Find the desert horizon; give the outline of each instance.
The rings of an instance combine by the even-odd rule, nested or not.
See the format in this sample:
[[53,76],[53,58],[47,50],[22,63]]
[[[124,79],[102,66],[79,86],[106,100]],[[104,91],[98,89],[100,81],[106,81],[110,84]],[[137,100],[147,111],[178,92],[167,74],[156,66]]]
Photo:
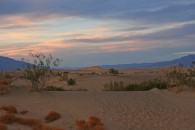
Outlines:
[[0,130],[195,130],[195,27],[195,0],[78,0],[0,0]]

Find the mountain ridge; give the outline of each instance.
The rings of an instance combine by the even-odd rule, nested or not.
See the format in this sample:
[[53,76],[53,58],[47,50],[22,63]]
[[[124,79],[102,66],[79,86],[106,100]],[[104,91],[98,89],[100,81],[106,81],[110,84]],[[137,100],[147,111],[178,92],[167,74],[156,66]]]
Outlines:
[[[195,55],[189,55],[179,58],[168,61],[162,61],[150,63],[139,63],[125,64],[107,65],[100,65],[99,67],[103,68],[104,69],[112,69],[110,68],[119,69],[149,69],[165,67],[174,66],[182,65],[185,66],[192,66],[192,62],[195,61]],[[13,59],[8,57],[0,56],[0,71],[16,70],[21,69],[25,69],[27,63]],[[82,67],[79,67],[76,69],[80,68]],[[65,68],[67,67],[62,67]]]
[[110,68],[119,69],[148,69],[159,68],[163,67],[176,66],[180,65],[185,66],[191,66],[193,61],[195,61],[195,55],[186,55],[188,56],[184,56],[180,58],[175,59],[168,61],[162,61],[150,63],[140,63],[124,64],[108,65],[103,65],[99,66],[105,69],[112,69]]
[[0,68],[1,72],[2,70],[6,71],[11,70],[24,69],[26,65],[26,63],[21,61],[16,60],[8,57],[0,56]]

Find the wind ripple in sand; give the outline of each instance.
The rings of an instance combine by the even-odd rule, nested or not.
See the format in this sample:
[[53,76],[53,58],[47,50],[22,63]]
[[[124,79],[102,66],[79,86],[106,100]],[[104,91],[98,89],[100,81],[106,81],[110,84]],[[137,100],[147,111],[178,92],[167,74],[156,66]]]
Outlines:
[[96,101],[99,102],[101,110],[101,114],[108,120],[112,120],[116,126],[117,123],[120,128],[115,128],[113,127],[110,129],[115,130],[130,130],[132,129],[149,130],[153,129],[156,130],[163,129],[161,130],[169,129],[173,130],[178,129],[184,130],[187,129],[191,130],[195,129],[194,120],[195,122],[195,116],[192,116],[194,113],[184,108],[180,107],[176,104],[163,97],[156,93],[150,92],[114,92],[116,93],[111,92],[107,92],[107,94],[102,94],[101,96],[97,97]]

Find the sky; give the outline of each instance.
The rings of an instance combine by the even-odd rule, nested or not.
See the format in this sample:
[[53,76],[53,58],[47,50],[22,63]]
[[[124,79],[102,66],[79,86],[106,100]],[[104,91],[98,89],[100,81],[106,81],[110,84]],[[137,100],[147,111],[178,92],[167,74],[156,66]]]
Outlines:
[[84,67],[98,65],[136,63],[151,62],[168,60],[184,56],[184,55],[195,54],[195,0],[0,0],[0,56],[5,56],[20,60],[22,58],[26,58],[30,51],[41,52],[46,55],[50,53],[55,57],[62,59],[61,66],[72,67]]

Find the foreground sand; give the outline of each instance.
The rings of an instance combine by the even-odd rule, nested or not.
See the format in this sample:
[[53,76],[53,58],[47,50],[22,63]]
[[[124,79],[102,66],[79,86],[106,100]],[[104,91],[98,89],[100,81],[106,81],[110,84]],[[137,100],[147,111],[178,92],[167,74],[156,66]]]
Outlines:
[[[43,92],[41,93],[37,92],[33,92],[29,93],[28,90],[21,87],[13,88],[9,95],[5,96],[0,96],[0,105],[14,105],[20,110],[30,110],[24,117],[31,117],[38,118],[44,121],[44,117],[48,111],[53,110],[57,111],[62,115],[61,119],[49,124],[49,125],[54,126],[65,128],[67,130],[76,130],[75,119],[86,119],[90,116],[96,116],[102,119],[105,125],[105,130],[168,130],[166,129],[175,130],[177,129],[182,130],[195,130],[195,92],[182,92],[178,94],[173,93],[166,90],[161,91],[159,90],[154,90],[146,92],[102,92],[104,91],[96,92],[91,91],[81,92],[77,91],[73,92]],[[22,126],[15,124],[8,126],[10,130],[30,130],[30,128]]]

